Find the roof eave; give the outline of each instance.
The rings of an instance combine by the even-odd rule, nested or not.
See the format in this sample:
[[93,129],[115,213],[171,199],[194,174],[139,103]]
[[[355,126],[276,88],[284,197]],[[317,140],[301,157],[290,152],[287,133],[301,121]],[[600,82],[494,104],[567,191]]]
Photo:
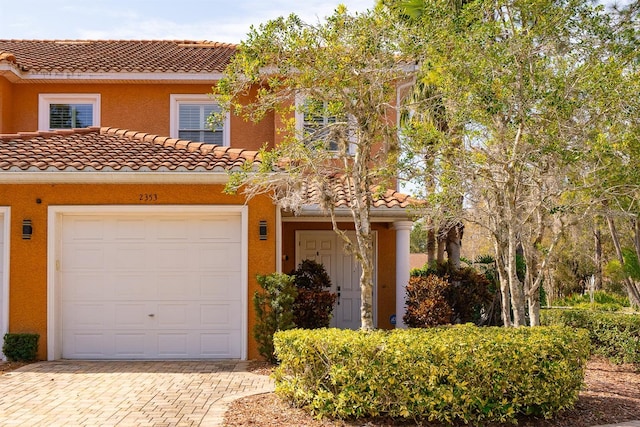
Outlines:
[[229,176],[227,172],[152,172],[107,172],[59,171],[50,171],[8,172],[0,172],[0,184],[40,184],[44,183],[51,184],[227,184]]
[[[397,220],[410,220],[415,216],[411,209],[395,206],[397,207],[372,207],[370,210],[370,217],[373,222],[391,222]],[[307,221],[317,219],[321,219],[326,220],[328,213],[318,205],[303,205],[294,216],[283,215],[283,221]],[[352,213],[350,209],[345,207],[339,207],[334,209],[334,213],[338,221],[352,221]]]
[[196,83],[206,83],[219,80],[223,77],[223,73],[217,72],[107,72],[99,72],[57,71],[21,72],[15,65],[4,63],[0,63],[0,75],[5,75],[12,83],[21,82],[25,83],[34,82],[64,82],[68,83],[83,82],[120,82],[124,81],[129,82],[173,82]]

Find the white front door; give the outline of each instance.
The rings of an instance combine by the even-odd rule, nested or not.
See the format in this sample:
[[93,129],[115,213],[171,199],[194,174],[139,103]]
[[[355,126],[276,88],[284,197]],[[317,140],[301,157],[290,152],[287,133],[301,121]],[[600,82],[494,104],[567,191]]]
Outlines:
[[59,258],[61,333],[63,358],[86,359],[242,358],[243,321],[242,238],[241,213],[127,213],[105,214],[97,213],[62,214]]
[[[296,267],[305,259],[310,259],[323,264],[331,279],[332,285],[331,291],[338,294],[338,299],[333,313],[331,326],[343,329],[359,329],[361,325],[360,311],[361,301],[360,279],[361,268],[354,255],[348,254],[344,251],[345,242],[332,231],[297,231],[297,238]],[[350,238],[355,239],[355,233],[350,233]],[[375,296],[375,273],[374,275],[374,300]]]

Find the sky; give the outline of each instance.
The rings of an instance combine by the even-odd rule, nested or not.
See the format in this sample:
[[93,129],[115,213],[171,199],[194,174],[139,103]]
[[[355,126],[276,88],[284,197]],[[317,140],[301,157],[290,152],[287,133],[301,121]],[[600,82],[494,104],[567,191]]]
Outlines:
[[271,19],[295,13],[307,22],[314,23],[331,14],[339,3],[345,4],[350,12],[361,12],[373,6],[375,0],[174,0],[90,0],[86,1],[72,0],[0,0],[0,39],[72,39],[197,40],[237,43],[244,39],[251,25],[257,26]]

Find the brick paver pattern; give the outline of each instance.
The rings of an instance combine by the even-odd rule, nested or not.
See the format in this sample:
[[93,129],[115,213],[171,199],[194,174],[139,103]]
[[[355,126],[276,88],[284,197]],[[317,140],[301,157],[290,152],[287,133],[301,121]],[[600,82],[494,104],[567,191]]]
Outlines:
[[219,426],[228,403],[239,397],[273,390],[273,382],[269,377],[246,372],[246,362],[224,361],[57,361],[36,363],[0,376],[0,426],[26,425],[31,426]]

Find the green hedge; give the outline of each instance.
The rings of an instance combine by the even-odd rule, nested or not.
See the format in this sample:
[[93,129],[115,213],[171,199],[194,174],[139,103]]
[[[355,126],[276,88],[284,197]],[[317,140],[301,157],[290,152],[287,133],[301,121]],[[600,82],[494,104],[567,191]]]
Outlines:
[[382,416],[400,419],[481,424],[493,421],[514,422],[518,416],[532,414],[550,417],[557,411],[574,406],[583,381],[584,369],[589,353],[589,339],[586,332],[562,327],[551,327],[508,329],[502,328],[480,328],[470,325],[460,325],[453,327],[368,332],[330,329],[281,331],[275,334],[274,343],[280,365],[274,372],[277,393],[297,406],[306,408],[318,416],[345,419]]
[[37,353],[39,334],[19,333],[7,333],[4,337],[4,343],[2,349],[3,352],[9,361],[32,361],[36,359]]
[[640,314],[635,314],[600,312],[575,309],[550,309],[541,311],[541,324],[546,325],[561,325],[576,328],[583,328],[588,330],[594,354],[599,354],[606,357],[615,363],[631,363],[640,364]]

